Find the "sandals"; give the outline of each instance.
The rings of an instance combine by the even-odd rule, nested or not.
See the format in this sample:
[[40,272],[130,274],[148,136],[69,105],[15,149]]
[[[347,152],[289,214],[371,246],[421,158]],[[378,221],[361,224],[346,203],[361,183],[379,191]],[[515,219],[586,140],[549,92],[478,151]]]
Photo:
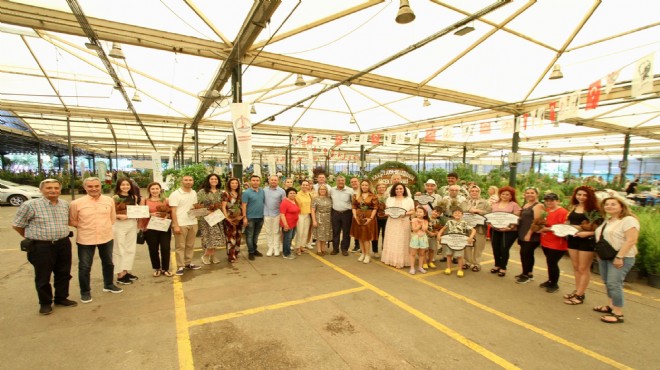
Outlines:
[[470,265],[468,264],[463,264],[462,267],[463,270],[466,270],[470,268]]
[[570,305],[576,305],[583,304],[585,299],[585,295],[584,294],[582,295],[573,294],[572,297],[567,300],[564,301],[565,304]]
[[496,274],[500,277],[504,277],[506,274],[506,270],[498,270],[500,271]]
[[316,254],[320,256],[325,256],[325,252],[323,251],[317,251]]
[[576,296],[577,290],[574,290],[573,292],[565,294],[563,297],[565,299],[570,299]]
[[172,277],[173,275],[170,271],[166,270],[162,270],[162,274],[167,277]]
[[153,273],[153,277],[157,277],[161,276],[161,270],[155,270]]
[[606,305],[602,306],[599,306],[593,307],[593,311],[601,313],[605,313],[610,314],[612,313],[612,309],[610,306]]
[[[624,322],[624,318],[623,320],[624,315],[619,315],[612,313],[608,313],[610,314],[601,317],[600,319],[602,322],[611,324],[622,323]],[[606,318],[614,318],[614,320],[609,320]]]
[[499,273],[500,269],[499,267],[495,267],[491,269],[490,272],[491,273],[496,274],[494,273]]
[[482,268],[478,265],[474,265],[471,270],[474,272],[479,272],[481,269]]

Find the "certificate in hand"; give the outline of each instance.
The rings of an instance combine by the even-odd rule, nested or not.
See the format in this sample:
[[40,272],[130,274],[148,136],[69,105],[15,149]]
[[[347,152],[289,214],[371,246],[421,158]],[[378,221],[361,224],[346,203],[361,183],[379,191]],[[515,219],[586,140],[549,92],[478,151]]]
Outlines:
[[225,217],[221,210],[217,210],[213,212],[204,217],[204,218],[209,225],[209,226],[213,226],[224,220],[226,218]]
[[158,217],[152,216],[147,226],[147,229],[155,230],[160,231],[166,232],[170,227],[171,223],[171,219],[162,218]]
[[195,209],[190,209],[192,210],[188,211],[188,215],[191,217],[203,217],[209,215],[210,211],[206,208],[197,208]]
[[127,205],[127,218],[131,219],[148,218],[150,217],[149,208],[148,206],[131,205]]

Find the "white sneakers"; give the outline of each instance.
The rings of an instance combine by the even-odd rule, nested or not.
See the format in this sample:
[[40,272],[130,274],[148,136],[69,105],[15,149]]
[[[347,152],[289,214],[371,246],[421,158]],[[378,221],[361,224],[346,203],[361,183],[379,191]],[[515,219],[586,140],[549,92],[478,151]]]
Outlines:
[[365,255],[362,253],[361,253],[358,259],[358,262],[363,262],[365,258]]
[[363,263],[366,264],[370,263],[370,256],[368,255],[367,254],[364,258]]
[[211,264],[211,260],[210,256],[206,255],[202,255],[201,260],[203,264],[207,265]]

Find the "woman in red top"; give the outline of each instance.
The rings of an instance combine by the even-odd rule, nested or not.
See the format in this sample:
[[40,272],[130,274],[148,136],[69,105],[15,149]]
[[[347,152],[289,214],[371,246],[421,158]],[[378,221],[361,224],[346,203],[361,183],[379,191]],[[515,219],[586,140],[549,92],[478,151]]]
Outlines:
[[541,288],[545,288],[546,292],[551,293],[555,292],[559,289],[558,284],[560,273],[558,262],[568,249],[567,239],[556,236],[550,229],[551,226],[557,224],[564,224],[568,215],[568,211],[559,205],[559,198],[557,194],[553,193],[549,193],[544,196],[545,206],[545,210],[548,214],[546,218],[546,226],[541,230],[541,245],[547,261],[548,276],[548,280],[540,285]]
[[[151,218],[139,219],[139,227],[144,233],[149,253],[152,266],[154,270],[153,276],[156,277],[163,275],[171,278],[173,275],[169,270],[170,258],[171,227],[166,231],[147,229],[150,219]],[[168,219],[171,219],[171,211],[167,200],[162,194],[162,190],[161,185],[157,182],[152,182],[147,187],[149,196],[141,200],[141,205],[147,205],[151,216]]]
[[295,256],[291,252],[291,242],[296,232],[296,227],[300,213],[300,208],[295,201],[297,193],[296,188],[291,187],[286,190],[286,198],[281,202],[280,209],[280,226],[282,227],[283,239],[283,258],[288,259],[295,259]]

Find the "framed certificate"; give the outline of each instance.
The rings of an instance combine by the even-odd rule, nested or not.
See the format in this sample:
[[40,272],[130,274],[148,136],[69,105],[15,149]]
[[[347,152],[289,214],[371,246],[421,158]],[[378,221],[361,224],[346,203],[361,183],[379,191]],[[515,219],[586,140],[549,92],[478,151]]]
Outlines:
[[473,228],[478,225],[484,225],[486,221],[485,217],[478,214],[465,212],[463,216],[463,220],[467,222],[469,226],[473,227]]
[[446,245],[452,250],[459,251],[465,249],[468,245],[468,241],[469,237],[463,234],[447,234],[442,236],[440,242],[441,244]]
[[204,217],[204,218],[209,225],[209,226],[213,226],[221,222],[225,219],[225,217],[221,210],[217,210],[213,212]]
[[131,219],[148,218],[150,217],[149,208],[148,206],[132,205],[127,205],[127,218]]
[[519,217],[514,214],[506,212],[493,212],[485,215],[486,221],[494,227],[499,229],[502,228],[507,228],[512,225],[518,225]]
[[390,217],[394,219],[397,219],[405,215],[407,211],[405,209],[398,207],[387,207],[389,208],[385,208],[384,213]]
[[167,231],[170,227],[172,221],[169,219],[152,216],[149,221],[147,228],[148,229],[160,231]]
[[414,196],[414,200],[415,200],[421,205],[432,204],[435,200],[435,198],[427,194],[422,194],[420,195]]
[[579,231],[578,229],[571,225],[563,224],[555,224],[550,227],[551,231],[558,237],[573,236]]

